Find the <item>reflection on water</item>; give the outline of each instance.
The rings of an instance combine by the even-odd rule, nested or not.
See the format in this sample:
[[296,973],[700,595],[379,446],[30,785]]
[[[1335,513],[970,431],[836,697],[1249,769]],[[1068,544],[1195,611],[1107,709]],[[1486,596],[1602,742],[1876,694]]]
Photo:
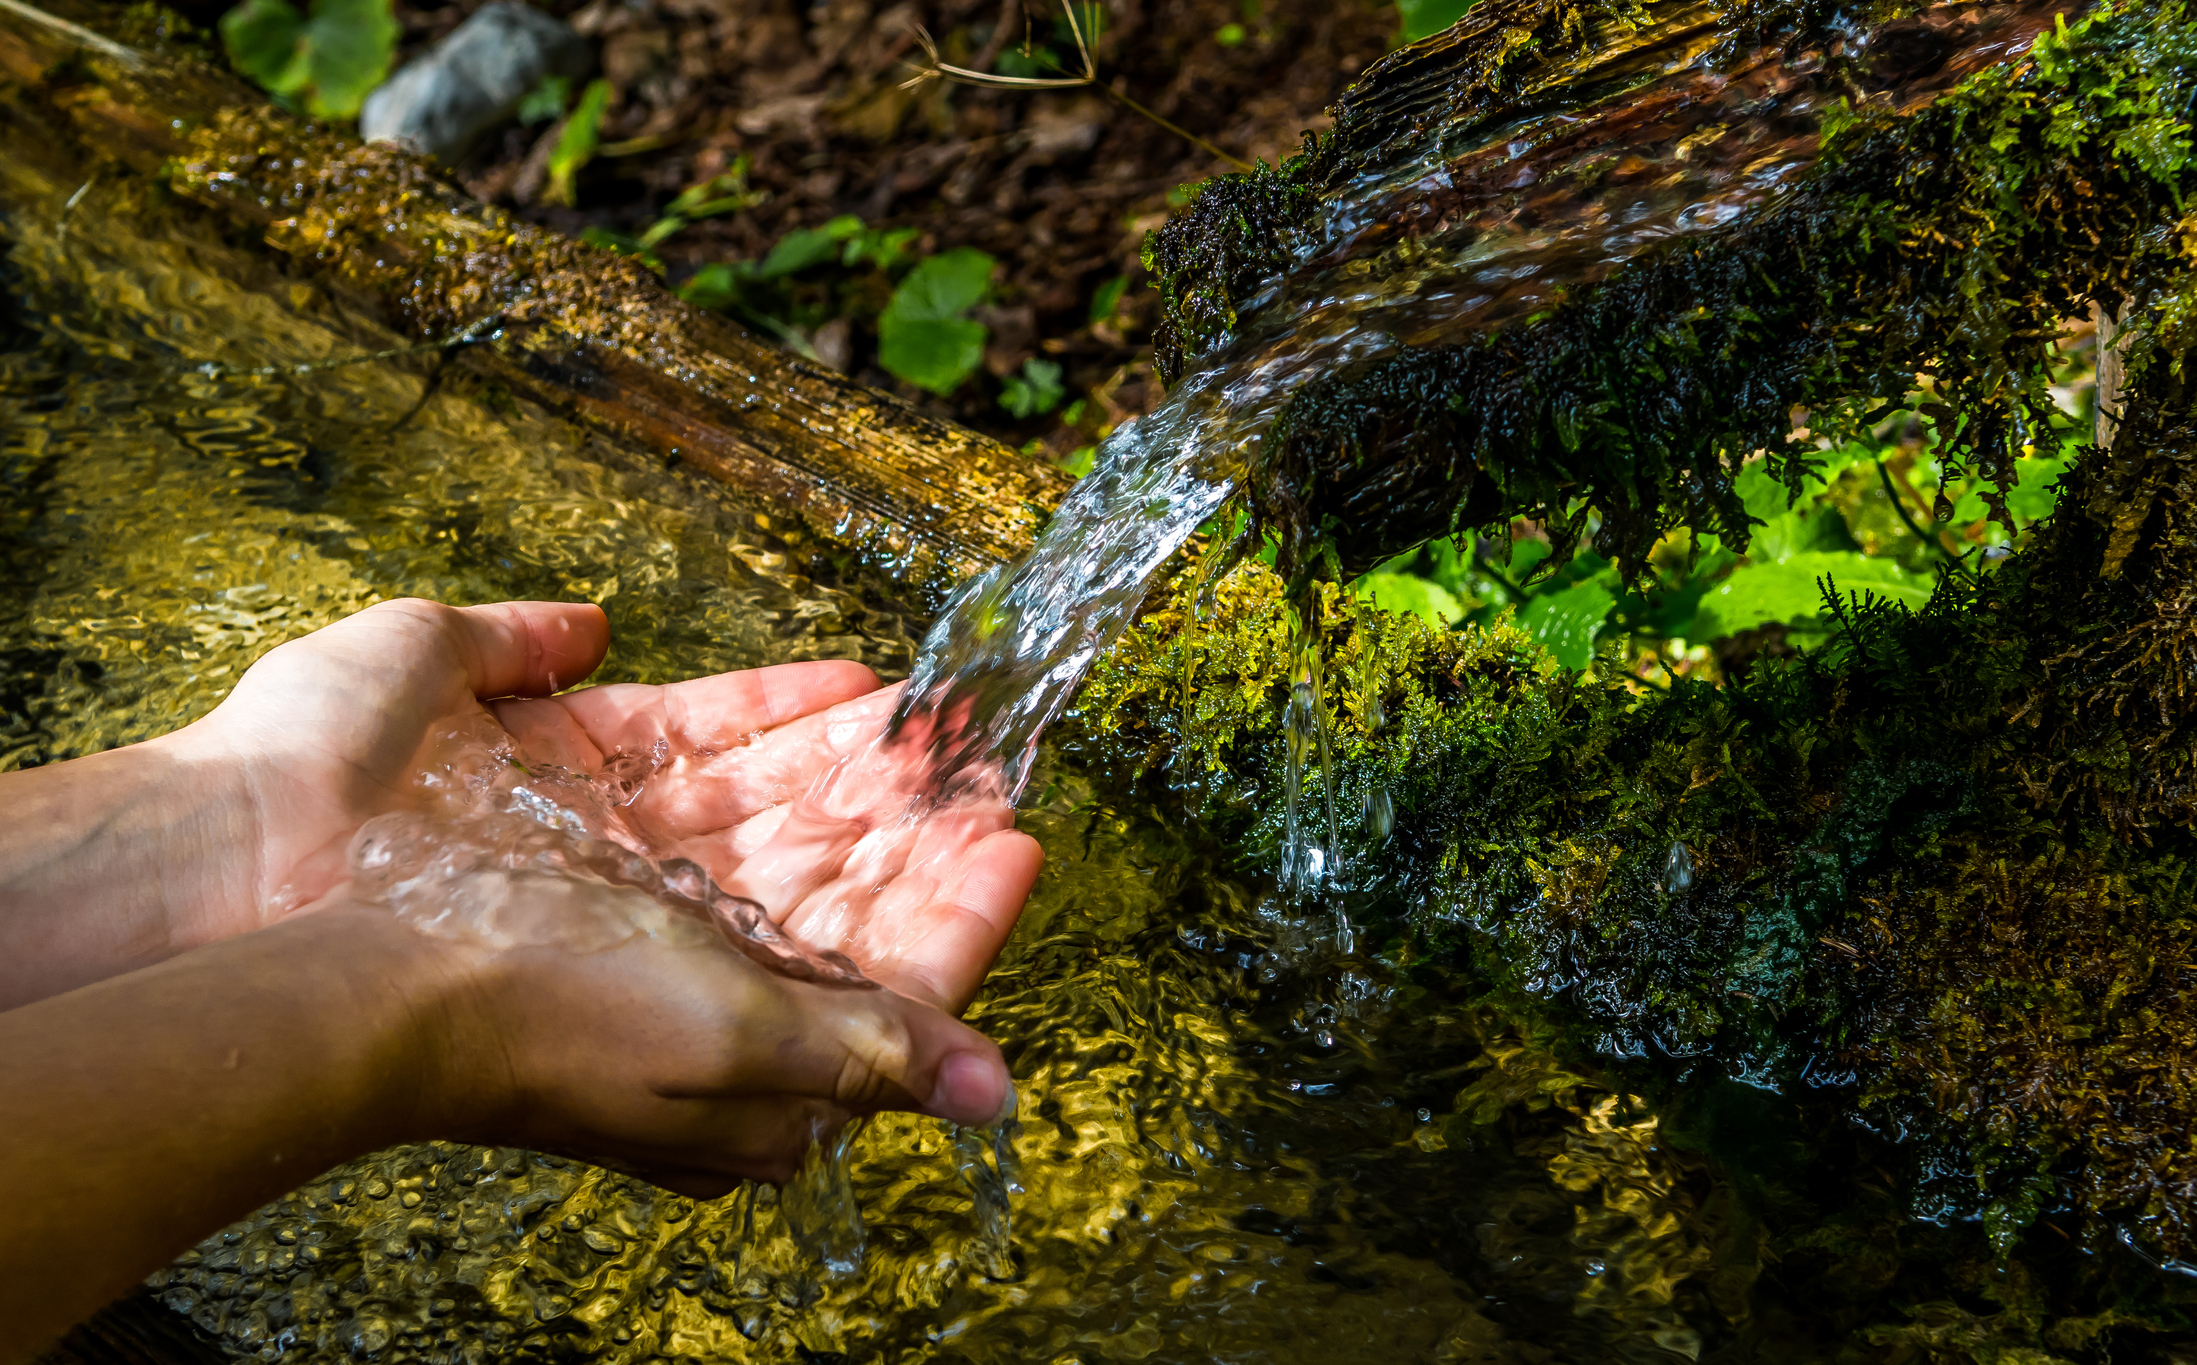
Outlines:
[[[1163,807],[1125,800],[1046,749],[1034,755],[1024,821],[1051,856],[1033,905],[971,1018],[1004,1046],[1023,1096],[1022,1127],[1004,1161],[931,1121],[886,1115],[854,1136],[843,1190],[827,1170],[794,1193],[698,1204],[605,1171],[528,1153],[433,1144],[390,1150],[329,1173],[194,1250],[154,1280],[160,1299],[242,1356],[398,1360],[1245,1360],[1673,1361],[1769,1331],[1749,1292],[1761,1263],[1755,1226],[1700,1160],[1663,1144],[1652,1112],[1569,1074],[1441,972],[1348,949],[1332,922],[1287,909]],[[431,389],[403,367],[363,366],[296,381],[207,381],[178,374],[161,347],[76,311],[67,327],[38,322],[0,354],[0,557],[9,588],[0,604],[0,733],[9,766],[57,759],[160,732],[203,712],[266,647],[385,595],[587,597],[605,602],[619,635],[605,676],[646,682],[785,659],[854,654],[891,673],[909,660],[904,622],[861,585],[825,583],[752,513],[452,378]],[[813,1217],[853,1199],[866,1227],[859,1267],[816,1236]]]

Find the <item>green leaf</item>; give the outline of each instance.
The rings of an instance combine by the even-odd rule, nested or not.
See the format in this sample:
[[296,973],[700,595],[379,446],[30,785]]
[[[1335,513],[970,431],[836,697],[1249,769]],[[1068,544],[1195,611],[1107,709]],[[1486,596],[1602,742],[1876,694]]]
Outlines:
[[1464,16],[1472,7],[1474,0],[1398,0],[1398,8],[1403,20],[1401,36],[1403,42],[1410,43],[1447,29]]
[[886,311],[911,320],[942,320],[956,317],[981,300],[997,263],[993,257],[976,249],[963,247],[921,261],[897,289]]
[[315,116],[355,118],[366,97],[388,76],[401,28],[393,16],[391,0],[314,0],[304,32],[304,44],[310,55],[311,87],[306,106]]
[[314,0],[305,18],[286,0],[247,0],[224,15],[218,24],[233,65],[274,94],[287,99],[302,96],[307,110],[319,117],[346,118],[355,117],[366,96],[387,77],[401,30],[393,15],[391,0]]
[[1034,415],[1049,412],[1058,405],[1065,391],[1061,383],[1062,369],[1059,364],[1032,357],[1025,361],[1021,374],[1007,377],[999,400],[1000,406],[1019,419],[1026,419]]
[[1771,622],[1807,625],[1822,616],[1823,598],[1819,581],[1829,575],[1840,594],[1867,593],[1917,608],[1927,601],[1937,585],[1934,576],[1911,573],[1891,559],[1869,557],[1855,552],[1795,553],[1769,562],[1743,565],[1703,595],[1694,624],[1695,634],[1703,641],[1729,636]]
[[960,315],[983,298],[997,261],[986,253],[965,247],[923,260],[904,278],[879,319],[879,363],[897,376],[942,396],[959,386],[981,361],[987,328]]
[[2073,455],[2063,454],[2025,458],[2016,462],[2016,486],[2006,491],[2007,509],[2025,525],[2048,517],[2055,508],[2059,493],[2058,482],[2073,463]]
[[912,226],[887,230],[867,229],[847,241],[842,260],[843,265],[852,267],[867,261],[883,270],[893,270],[912,254],[914,246],[922,231]]
[[1100,285],[1093,297],[1089,311],[1089,321],[1093,326],[1113,319],[1129,283],[1127,276],[1115,276]]
[[1835,507],[1821,506],[1811,511],[1793,511],[1769,519],[1766,524],[1755,529],[1749,548],[1749,557],[1758,562],[1772,561],[1803,553],[1859,551],[1861,547],[1852,534],[1843,516]]
[[574,183],[577,173],[594,155],[599,142],[600,125],[612,91],[608,80],[596,79],[586,87],[550,156],[548,182],[543,195],[544,202],[571,207],[575,202]]
[[304,27],[304,17],[286,0],[246,0],[223,14],[217,25],[234,68],[261,86],[275,92],[278,82],[283,78],[295,56]]
[[571,94],[571,81],[567,76],[553,74],[546,77],[522,99],[517,110],[517,117],[523,125],[530,126],[562,117],[569,106]]
[[1598,579],[1585,579],[1560,591],[1532,596],[1518,618],[1519,627],[1547,647],[1560,665],[1573,670],[1583,669],[1592,662],[1594,645],[1617,599],[1608,585]]
[[1352,587],[1353,594],[1385,610],[1403,615],[1415,615],[1435,625],[1446,627],[1465,617],[1466,609],[1449,590],[1428,579],[1413,574],[1373,572],[1361,576]]
[[743,283],[752,277],[753,264],[746,262],[733,264],[713,263],[702,267],[674,291],[686,302],[705,309],[722,310],[734,305],[741,299]]
[[889,311],[880,317],[878,358],[883,367],[900,378],[943,396],[957,388],[979,365],[988,333],[984,325],[965,319],[896,319]]
[[757,271],[758,279],[774,279],[799,272],[840,254],[840,244],[862,232],[864,228],[861,219],[852,215],[842,215],[832,219],[819,229],[796,229],[782,237],[765,257]]

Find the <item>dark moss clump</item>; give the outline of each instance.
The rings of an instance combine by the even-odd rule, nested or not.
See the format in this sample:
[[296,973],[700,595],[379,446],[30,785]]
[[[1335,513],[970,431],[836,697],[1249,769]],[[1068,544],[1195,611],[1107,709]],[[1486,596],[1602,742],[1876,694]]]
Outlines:
[[[1705,5],[1695,0],[1484,0],[1453,28],[1400,50],[1368,70],[1333,106],[1334,129],[1325,137],[1307,137],[1303,150],[1280,165],[1208,181],[1196,199],[1147,238],[1144,259],[1164,306],[1154,342],[1154,366],[1165,383],[1177,381],[1193,357],[1236,328],[1239,310],[1289,265],[1301,231],[1310,226],[1322,203],[1356,180],[1473,139],[1491,114],[1510,118],[1542,104],[1580,98],[1638,75],[1582,70],[1614,37],[1640,30],[1684,31],[1705,21],[1719,26],[1734,50],[1774,41],[1795,41],[1822,28],[1833,10],[1826,5],[1773,0]],[[1894,12],[1882,3],[1863,10]]]
[[[1851,600],[1839,604],[1834,645],[1725,689],[1685,682],[1649,699],[1549,669],[1518,636],[1442,632],[1368,610],[1323,612],[1343,807],[1385,790],[1396,809],[1395,835],[1348,850],[1369,894],[1409,916],[1421,945],[1466,961],[1491,988],[1557,1020],[1579,1047],[1674,1094],[1732,1078],[1830,1106],[1861,1125],[1905,1138],[1911,1198],[1930,1210],[1979,1217],[2004,1247],[2048,1214],[2100,1246],[2124,1238],[2158,1257],[2197,1254],[2197,1247],[2197,765],[2197,437],[2189,395],[2163,364],[2135,397],[2115,453],[2093,451],[2064,486],[2062,511],[2039,545],[1978,584],[1950,578],[1922,614]],[[1254,845],[1277,838],[1276,700],[1283,694],[1285,619],[1278,580],[1255,568],[1228,579],[1211,629],[1158,612],[1099,673],[1082,705],[1090,726],[1236,815]],[[2086,511],[2115,483],[2152,490],[2136,520]]]
[[1875,401],[1900,399],[1920,371],[1936,380],[1944,456],[2010,486],[2014,464],[2050,423],[2049,344],[2058,322],[2090,302],[2169,294],[2189,267],[2177,226],[2194,179],[2181,118],[2197,96],[2197,35],[2182,5],[2107,8],[2042,39],[2027,60],[1986,70],[1917,115],[1836,119],[1815,172],[1777,207],[1700,244],[1649,258],[1531,322],[1477,342],[1427,349],[1308,384],[1283,414],[1250,501],[1292,564],[1332,551],[1348,573],[1452,527],[1525,515],[1574,531],[1596,517],[1595,549],[1632,569],[1668,530],[1685,526],[1743,541],[1747,527],[1729,479],[1751,452],[1768,449],[1775,469],[1797,485],[1805,459],[1784,444],[1792,407],[1807,406],[1819,435],[1853,423]]

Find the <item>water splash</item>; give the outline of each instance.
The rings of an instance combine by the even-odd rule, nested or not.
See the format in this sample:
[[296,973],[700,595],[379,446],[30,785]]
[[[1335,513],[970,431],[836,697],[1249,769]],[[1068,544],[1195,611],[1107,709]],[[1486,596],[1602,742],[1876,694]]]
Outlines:
[[849,1154],[864,1125],[859,1121],[843,1125],[835,1134],[816,1134],[797,1175],[779,1191],[779,1208],[794,1239],[808,1258],[832,1276],[849,1277],[862,1271],[868,1234],[860,1205],[852,1185]]
[[833,950],[812,948],[784,932],[755,900],[725,891],[701,866],[684,858],[657,858],[623,817],[670,749],[662,737],[638,752],[613,753],[594,773],[523,762],[510,736],[485,716],[447,726],[435,736],[415,782],[422,807],[378,816],[361,827],[349,846],[350,881],[342,895],[386,907],[422,933],[497,947],[554,946],[577,952],[601,952],[642,934],[686,947],[729,945],[766,970],[796,979],[845,988],[876,988],[852,961]]
[[[1823,116],[1845,103],[1906,112],[1923,106],[1977,70],[2018,57],[2062,8],[2055,0],[1933,7],[1874,31],[1843,29],[1808,48],[1776,43],[1734,53],[1722,16],[1704,4],[1652,4],[1640,26],[1524,78],[1516,97],[1487,115],[1416,120],[1420,132],[1347,163],[1329,180],[1320,208],[1288,244],[1289,264],[1239,311],[1235,335],[1201,358],[1156,411],[1114,433],[1025,560],[974,580],[953,598],[924,641],[890,743],[919,728],[941,790],[984,779],[1011,802],[1027,783],[1038,737],[1138,611],[1152,582],[1258,465],[1262,440],[1290,396],[1306,380],[1424,346],[1469,340],[1552,305],[1647,253],[1720,231],[1775,202],[1815,164]],[[1330,735],[1316,658],[1301,638],[1284,711],[1289,747],[1284,882],[1304,891],[1335,875],[1339,832],[1327,763]],[[1298,810],[1305,771],[1317,769],[1328,837],[1322,846]],[[1240,539],[1211,548],[1198,569],[1209,584],[1248,547]],[[1369,799],[1367,827],[1385,836],[1389,817]]]

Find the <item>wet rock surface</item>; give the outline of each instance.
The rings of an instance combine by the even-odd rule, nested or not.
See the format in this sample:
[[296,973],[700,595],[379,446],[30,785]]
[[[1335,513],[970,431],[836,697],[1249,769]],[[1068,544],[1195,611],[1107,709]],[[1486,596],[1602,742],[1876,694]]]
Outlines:
[[368,98],[361,113],[361,134],[369,141],[393,142],[449,161],[459,158],[490,130],[512,118],[526,95],[551,76],[577,81],[593,68],[593,54],[586,40],[561,20],[525,4],[498,0],[479,9],[424,55],[406,65]]

